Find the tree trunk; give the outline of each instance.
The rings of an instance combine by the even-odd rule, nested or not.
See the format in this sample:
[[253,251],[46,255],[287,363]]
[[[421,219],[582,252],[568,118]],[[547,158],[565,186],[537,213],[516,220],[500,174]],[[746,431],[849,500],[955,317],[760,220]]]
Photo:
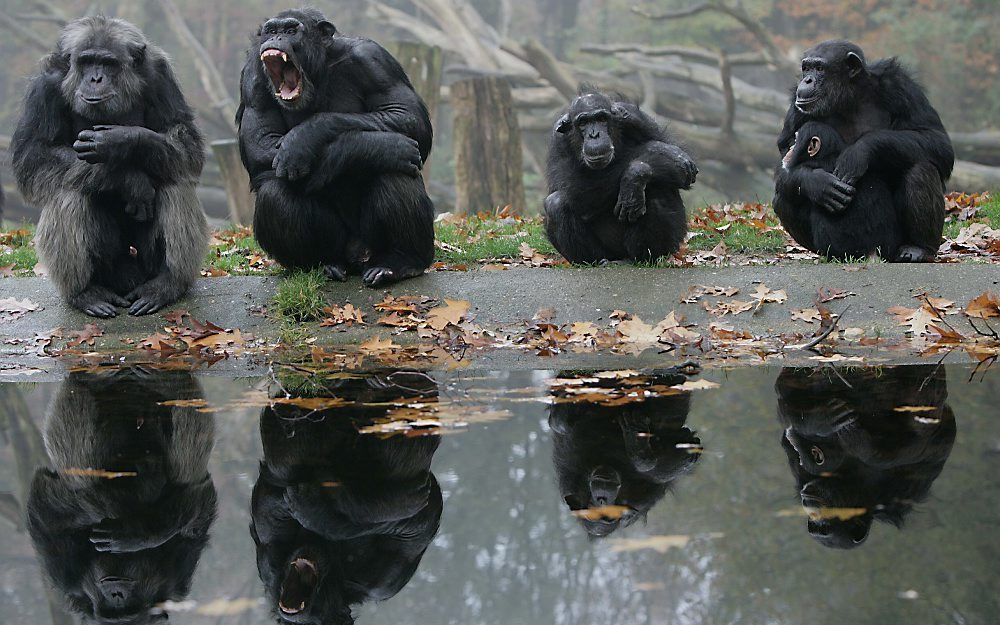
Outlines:
[[[443,53],[440,47],[427,45],[422,43],[401,41],[388,43],[387,48],[397,59],[401,64],[418,94],[423,100],[427,107],[432,124],[437,127],[437,115],[440,101],[443,66]],[[427,161],[423,168],[423,176],[426,182],[429,178],[431,160]]]
[[211,147],[219,164],[222,181],[226,192],[230,218],[234,223],[242,225],[249,225],[253,224],[254,202],[250,192],[250,183],[249,176],[241,160],[238,143],[235,139],[212,141]]
[[463,214],[474,214],[480,211],[495,210],[509,206],[512,211],[519,213],[525,209],[525,196],[523,180],[523,160],[520,130],[514,109],[510,84],[505,79],[494,77],[479,77],[456,82],[451,89],[451,103],[454,110],[454,136],[455,174],[457,191],[456,212]]

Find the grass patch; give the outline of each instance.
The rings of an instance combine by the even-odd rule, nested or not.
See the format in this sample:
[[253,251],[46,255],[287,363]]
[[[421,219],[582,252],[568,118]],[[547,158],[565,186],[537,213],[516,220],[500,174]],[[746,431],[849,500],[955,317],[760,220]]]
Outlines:
[[785,240],[781,232],[774,231],[762,232],[753,226],[741,223],[733,223],[725,232],[719,232],[714,229],[703,230],[693,228],[692,232],[698,232],[699,236],[692,238],[688,244],[690,249],[698,251],[703,250],[710,250],[716,247],[720,242],[724,243],[731,253],[757,254],[766,253],[774,253],[784,251]]
[[984,204],[980,206],[978,211],[974,218],[968,221],[952,221],[945,224],[944,235],[947,238],[956,238],[963,228],[968,227],[971,223],[980,222],[985,223],[992,228],[1000,228],[1000,189],[990,193],[990,199]]
[[322,309],[328,304],[321,290],[327,280],[320,270],[290,272],[279,285],[273,300],[272,312],[280,319],[295,322],[302,322],[315,320],[322,315]]
[[32,244],[34,233],[34,225],[23,225],[13,229],[0,232],[0,267],[8,267],[16,275],[30,275],[38,261],[37,255]]
[[232,226],[214,233],[203,265],[209,275],[279,275],[282,269],[269,258],[257,242],[250,228],[239,226]]
[[482,260],[508,258],[516,258],[520,256],[520,247],[524,242],[540,253],[548,255],[557,255],[556,251],[546,238],[541,220],[536,218],[517,219],[508,217],[495,219],[476,216],[460,222],[454,221],[439,222],[435,227],[437,241],[446,245],[447,249],[436,249],[436,261],[451,264],[470,264]]

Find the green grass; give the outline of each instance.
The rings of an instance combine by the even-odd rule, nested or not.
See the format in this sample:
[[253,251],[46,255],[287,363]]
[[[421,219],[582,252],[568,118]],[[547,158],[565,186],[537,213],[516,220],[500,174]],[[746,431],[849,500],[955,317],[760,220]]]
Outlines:
[[471,217],[463,223],[443,222],[436,224],[436,236],[438,241],[456,249],[436,249],[436,261],[448,264],[472,264],[482,260],[520,257],[521,243],[526,243],[537,252],[548,255],[558,255],[546,237],[541,221],[537,219],[516,220],[511,218],[485,219],[478,217]]
[[0,231],[0,267],[5,267],[13,265],[12,269],[17,275],[30,274],[38,261],[35,250],[31,243],[34,235],[34,225],[22,225],[16,228]]
[[968,226],[971,222],[982,222],[986,223],[993,228],[1000,228],[1000,189],[990,193],[990,200],[979,208],[979,210],[973,220],[961,222],[953,221],[945,224],[944,236],[948,238],[955,238],[963,228]]
[[271,311],[277,318],[294,322],[300,322],[316,320],[322,315],[322,308],[328,305],[321,289],[327,280],[320,270],[306,271],[296,271],[288,273],[279,285],[273,300]]
[[[232,226],[216,233],[205,260],[204,267],[210,271],[221,272],[232,275],[277,275],[282,271],[279,266],[270,262],[249,229],[236,226]],[[252,264],[251,260],[258,260],[258,262]]]
[[719,232],[713,229],[707,230],[699,229],[694,231],[701,233],[688,242],[689,249],[697,251],[710,250],[716,247],[720,242],[724,242],[730,253],[753,254],[763,254],[780,252],[784,250],[785,240],[780,232],[762,232],[750,225],[741,223],[733,223],[725,232]]

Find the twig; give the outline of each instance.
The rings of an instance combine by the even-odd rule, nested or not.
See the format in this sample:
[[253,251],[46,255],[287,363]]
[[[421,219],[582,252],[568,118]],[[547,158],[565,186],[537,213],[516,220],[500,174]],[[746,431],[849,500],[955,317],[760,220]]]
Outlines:
[[834,319],[826,329],[808,343],[796,345],[787,345],[782,350],[798,350],[805,351],[810,350],[818,345],[837,329],[840,321],[851,306],[849,305],[843,312]]

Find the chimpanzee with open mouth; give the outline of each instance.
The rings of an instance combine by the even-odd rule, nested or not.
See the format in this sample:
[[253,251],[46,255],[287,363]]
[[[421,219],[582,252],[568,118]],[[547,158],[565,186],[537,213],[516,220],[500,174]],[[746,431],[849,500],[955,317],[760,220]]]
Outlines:
[[241,78],[241,103],[237,114],[241,154],[257,196],[253,230],[261,246],[287,268],[321,268],[331,279],[346,280],[349,273],[360,272],[366,285],[374,287],[422,274],[434,259],[433,204],[427,195],[420,171],[432,146],[432,129],[428,111],[396,59],[374,41],[344,36],[316,9],[285,10],[261,25]]

